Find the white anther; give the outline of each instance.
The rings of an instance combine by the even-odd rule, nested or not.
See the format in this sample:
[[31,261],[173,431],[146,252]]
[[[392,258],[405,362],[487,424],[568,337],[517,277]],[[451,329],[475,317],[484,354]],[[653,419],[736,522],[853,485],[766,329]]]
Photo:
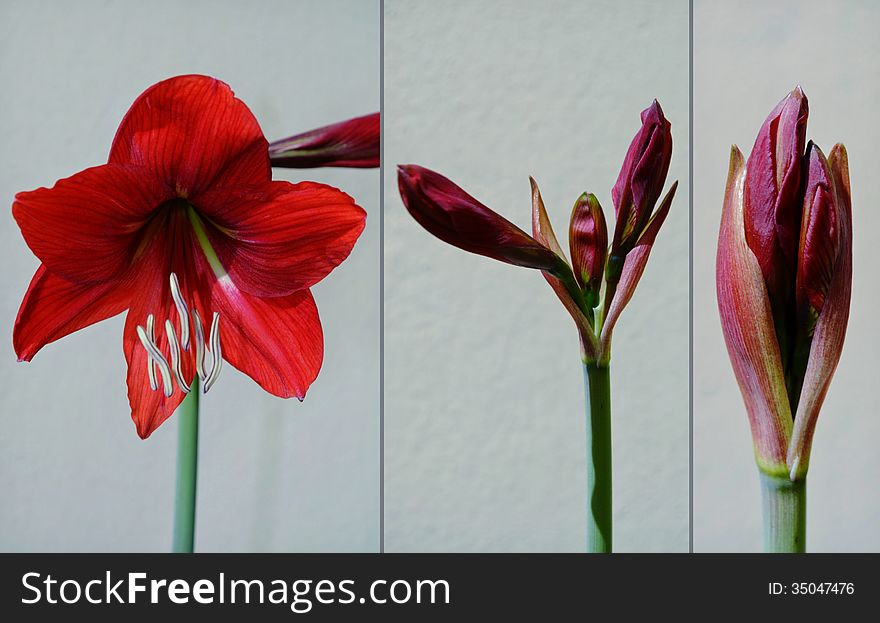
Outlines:
[[137,334],[141,342],[148,354],[148,360],[153,361],[158,365],[160,373],[162,377],[164,393],[166,397],[170,397],[173,392],[172,379],[170,370],[167,361],[153,341],[149,339],[143,327],[137,326],[136,328]]
[[181,360],[179,348],[171,321],[166,318],[165,325],[166,333],[169,345],[169,349],[171,356],[171,367],[179,387],[184,394],[190,393],[191,388],[185,381],[181,369]]
[[181,337],[180,341],[181,347],[184,351],[188,351],[190,338],[189,329],[189,313],[188,308],[181,294],[178,281],[176,274],[172,272],[170,276],[170,284],[172,297],[178,313]]
[[192,314],[195,336],[195,345],[196,349],[195,356],[195,360],[196,370],[200,380],[204,382],[206,375],[204,366],[205,350],[205,345],[204,334],[198,311],[193,309]]
[[210,334],[210,349],[212,357],[212,364],[211,369],[204,384],[204,393],[207,393],[216,381],[219,376],[222,364],[222,353],[220,339],[219,324],[220,314],[214,311]]
[[[155,363],[152,357],[148,357],[147,366],[149,382],[150,384],[151,390],[156,391],[158,387],[155,369]],[[146,334],[150,342],[155,342],[154,327],[154,318],[153,314],[149,314],[146,321]]]

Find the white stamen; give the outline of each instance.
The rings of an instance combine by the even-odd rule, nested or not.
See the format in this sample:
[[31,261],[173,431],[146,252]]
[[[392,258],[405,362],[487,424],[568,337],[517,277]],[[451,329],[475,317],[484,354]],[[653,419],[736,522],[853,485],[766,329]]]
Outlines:
[[141,342],[148,354],[149,359],[155,362],[158,366],[163,382],[164,393],[166,397],[170,397],[173,392],[171,373],[166,359],[161,353],[155,343],[148,339],[148,337],[143,327],[137,325],[136,330]]
[[204,382],[206,375],[204,366],[205,350],[205,345],[204,334],[198,311],[193,309],[192,314],[195,336],[195,348],[196,346],[195,359],[196,370],[200,379]]
[[220,314],[214,311],[210,335],[210,339],[212,359],[212,366],[204,385],[204,393],[207,393],[216,381],[219,375],[222,364],[222,353],[220,339],[219,324]]
[[[147,366],[149,382],[150,384],[151,390],[156,391],[158,388],[155,367],[155,363],[152,357],[148,356]],[[154,318],[153,314],[149,314],[146,321],[146,332],[147,336],[151,342],[155,342],[154,329]]]
[[146,328],[138,326],[137,331],[140,340],[148,355],[147,366],[150,386],[153,391],[158,391],[157,366],[162,377],[163,391],[167,398],[173,394],[175,381],[183,393],[189,393],[193,390],[192,384],[185,381],[183,374],[185,351],[189,350],[190,334],[190,317],[192,322],[195,346],[194,360],[196,373],[203,384],[203,392],[207,393],[219,377],[222,365],[222,348],[219,329],[219,313],[214,311],[210,330],[207,334],[197,309],[190,310],[180,290],[178,278],[174,272],[169,275],[170,289],[180,324],[180,341],[178,342],[172,318],[165,319],[164,325],[170,357],[166,357],[159,348],[155,333],[155,318],[153,314],[147,315]]
[[183,350],[187,351],[189,347],[189,314],[187,306],[181,294],[177,277],[175,273],[171,273],[170,278],[171,294],[179,316],[180,332],[181,336],[180,343]]
[[165,326],[171,357],[171,367],[181,391],[185,394],[189,393],[191,389],[189,385],[185,381],[181,369],[181,359],[178,345],[171,320],[166,319]]

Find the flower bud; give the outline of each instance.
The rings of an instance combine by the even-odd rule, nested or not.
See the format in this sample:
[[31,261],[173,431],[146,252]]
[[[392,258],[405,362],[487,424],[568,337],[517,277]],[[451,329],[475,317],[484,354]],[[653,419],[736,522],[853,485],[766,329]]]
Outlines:
[[588,306],[594,308],[598,304],[599,296],[608,248],[607,231],[604,213],[595,195],[583,193],[574,206],[571,217],[569,237],[570,251],[575,277],[584,294]]
[[616,221],[611,253],[610,268],[619,271],[624,257],[635,245],[650,218],[664,186],[670,163],[672,147],[671,125],[665,117],[659,103],[655,101],[641,113],[642,126],[631,142],[617,181],[612,191],[612,198],[615,208]]
[[288,168],[343,167],[366,168],[377,168],[380,164],[380,112],[326,126],[271,143],[269,147],[271,166]]
[[794,279],[802,209],[801,180],[809,102],[800,87],[796,88],[774,108],[761,127],[747,162],[744,186],[744,217],[746,241],[757,259],[769,291],[774,308],[781,305],[782,291],[790,287]]
[[568,269],[567,263],[549,248],[503,217],[482,204],[446,177],[417,165],[398,165],[398,182],[400,194],[407,209],[414,219],[430,233],[447,243],[467,251],[495,259],[507,263],[556,273]]
[[835,195],[829,167],[824,155],[818,147],[811,143],[807,149],[807,181],[803,205],[803,214],[798,253],[798,262],[796,294],[798,307],[802,309],[809,305],[811,315],[818,316],[824,306],[825,298],[832,280],[840,247],[840,229],[838,221],[838,209],[835,202]]

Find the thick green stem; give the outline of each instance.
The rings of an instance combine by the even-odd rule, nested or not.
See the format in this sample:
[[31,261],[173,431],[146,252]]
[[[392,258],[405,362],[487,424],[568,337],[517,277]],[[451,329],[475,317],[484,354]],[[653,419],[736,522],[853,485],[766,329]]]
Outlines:
[[802,479],[792,482],[787,476],[774,476],[761,472],[764,530],[764,550],[768,553],[805,553],[806,535],[806,480]]
[[589,402],[587,436],[588,489],[589,499],[587,540],[589,553],[611,552],[612,544],[612,480],[610,386],[610,367],[593,362],[585,364],[585,385]]
[[178,428],[178,451],[173,542],[173,553],[192,553],[194,542],[196,495],[198,451],[199,379],[195,376],[190,392],[178,408],[177,412]]

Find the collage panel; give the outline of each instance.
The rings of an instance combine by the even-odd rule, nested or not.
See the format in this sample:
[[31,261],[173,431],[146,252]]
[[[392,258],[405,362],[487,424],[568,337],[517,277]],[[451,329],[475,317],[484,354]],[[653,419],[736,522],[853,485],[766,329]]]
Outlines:
[[[75,3],[2,2],[2,159],[0,186],[11,210],[0,226],[4,252],[2,324],[8,338],[0,362],[2,429],[0,436],[0,550],[8,552],[378,552],[380,548],[380,198],[378,162],[381,3],[377,0],[131,3],[88,1]],[[375,128],[371,163],[339,150],[339,133],[353,127]],[[150,333],[158,356],[150,357],[136,327]],[[368,114],[367,123],[326,126]],[[296,57],[291,58],[291,24],[296,24]],[[201,336],[190,313],[200,318]]]
[[[879,191],[868,182],[878,162],[875,147],[880,135],[874,112],[880,93],[880,46],[874,34],[880,13],[877,3],[855,1],[835,3],[788,1],[727,3],[694,0],[694,220],[694,400],[693,535],[695,552],[754,552],[763,551],[876,552],[880,543],[875,529],[880,509],[875,483],[880,457],[870,446],[880,431],[869,397],[880,363],[873,311],[880,302],[875,277],[880,251],[871,237]],[[719,241],[723,207],[740,216],[741,247]],[[739,389],[731,360],[741,366]],[[752,411],[752,435],[746,408]]]
[[[384,329],[385,549],[389,552],[560,552],[607,551],[684,552],[688,550],[689,335],[688,320],[689,161],[688,2],[471,2],[385,1],[384,33]],[[548,224],[532,239],[533,178],[560,247],[547,255]],[[596,428],[590,432],[585,414],[584,375],[587,371]],[[576,247],[569,253],[571,219]],[[647,225],[654,207],[662,216]],[[677,180],[677,192],[663,200]],[[615,328],[611,357],[610,326]]]

